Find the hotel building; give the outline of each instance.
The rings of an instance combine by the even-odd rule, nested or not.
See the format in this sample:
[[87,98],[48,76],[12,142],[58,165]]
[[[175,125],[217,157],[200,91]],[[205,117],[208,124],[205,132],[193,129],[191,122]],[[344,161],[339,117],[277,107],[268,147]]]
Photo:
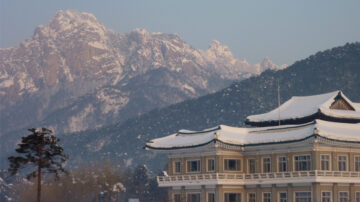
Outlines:
[[278,108],[264,114],[248,116],[246,122],[251,128],[239,128],[222,125],[201,131],[181,130],[174,134],[147,142],[145,149],[168,153],[168,176],[158,176],[158,183],[160,187],[168,187],[170,201],[175,202],[360,202],[360,104],[352,102],[340,90],[330,93],[318,95],[298,97],[293,97]]

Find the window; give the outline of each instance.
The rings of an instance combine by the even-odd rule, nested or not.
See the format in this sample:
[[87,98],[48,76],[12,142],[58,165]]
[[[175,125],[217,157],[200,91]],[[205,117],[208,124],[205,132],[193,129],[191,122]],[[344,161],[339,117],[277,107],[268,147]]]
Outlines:
[[328,155],[320,155],[321,159],[321,170],[330,170],[330,156]]
[[208,159],[207,162],[207,171],[215,171],[215,159]]
[[302,171],[311,170],[311,156],[309,155],[303,155],[301,156],[296,156],[294,157],[295,161],[295,171]]
[[347,164],[346,166],[347,162],[347,157],[345,156],[338,156],[338,170],[341,171],[346,171],[347,169]]
[[286,156],[282,156],[280,157],[279,158],[279,172],[286,172],[288,169],[287,165],[288,161],[288,158]]
[[239,193],[225,193],[224,196],[225,200],[223,201],[228,202],[241,202],[241,194]]
[[287,192],[280,192],[279,195],[279,202],[287,202]]
[[200,160],[190,160],[192,161],[187,161],[187,172],[200,172]]
[[215,193],[208,193],[207,202],[215,202]]
[[249,166],[249,173],[256,173],[256,159],[250,159],[248,160]]
[[295,192],[295,202],[311,202],[311,192]]
[[187,196],[187,202],[200,202],[200,193],[189,193]]
[[330,156],[328,155],[321,155],[321,170],[330,170]]
[[174,167],[175,170],[173,171],[176,173],[181,173],[181,162],[179,161],[177,161],[173,164],[175,164]]
[[355,155],[354,160],[355,171],[360,171],[360,156],[356,156]]
[[356,202],[360,202],[360,192],[356,192],[355,195],[355,200]]
[[248,196],[248,202],[256,202],[256,193],[249,193]]
[[238,160],[232,159],[226,159],[225,158],[224,163],[225,170],[236,171],[240,171],[241,169],[241,160],[237,159]]
[[331,202],[331,192],[322,192],[321,195],[321,202]]
[[181,202],[181,194],[174,194],[174,202]]
[[267,192],[263,193],[263,202],[271,202],[271,193],[270,192]]
[[349,200],[349,193],[347,192],[339,192],[339,202],[348,202]]
[[266,157],[264,158],[263,159],[263,172],[266,173],[271,172],[271,159],[270,157]]

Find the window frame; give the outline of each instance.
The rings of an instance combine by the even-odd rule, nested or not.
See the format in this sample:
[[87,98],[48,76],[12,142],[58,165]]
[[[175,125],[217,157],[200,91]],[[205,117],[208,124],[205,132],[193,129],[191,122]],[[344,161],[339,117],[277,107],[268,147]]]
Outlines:
[[256,202],[257,197],[256,196],[256,192],[249,192],[248,194],[248,198],[247,202],[250,202],[250,194],[254,194],[255,198],[254,197],[255,202]]
[[[266,157],[262,157],[262,173],[270,173],[272,172],[272,158],[267,156]],[[268,161],[269,165],[269,171],[267,171],[265,172],[265,162],[264,161],[265,159],[269,159],[269,163]]]
[[262,202],[266,202],[265,199],[265,194],[269,194],[270,198],[269,199],[270,202],[272,202],[272,193],[270,192],[262,192]]
[[[175,160],[173,166],[174,164],[174,169],[173,170],[174,174],[181,174],[181,169],[182,171],[181,166],[182,168],[181,164],[181,160]],[[176,165],[178,162],[180,165],[179,164],[180,168],[179,166],[180,171],[178,172],[176,171],[177,167]]]
[[[355,155],[354,158],[354,171],[356,172],[360,172],[360,165],[359,166],[359,168],[357,171],[356,166],[356,158],[359,158],[359,160],[360,160],[360,156],[360,155]],[[359,162],[359,165],[360,164],[360,161]]]
[[285,193],[286,195],[286,202],[288,202],[288,193],[285,191],[280,191],[279,193],[278,191],[278,196],[279,202],[281,202],[281,196],[280,198],[281,193]]
[[213,194],[214,196],[214,202],[216,201],[216,199],[215,192],[207,192],[206,197],[206,202],[209,202],[209,194]]
[[[325,171],[331,171],[332,170],[331,167],[331,155],[329,154],[320,154],[320,170]],[[323,160],[322,157],[324,156],[328,156],[328,169],[326,170],[322,168],[322,164]]]
[[[215,158],[207,158],[206,161],[206,171],[209,172],[215,172],[216,170],[216,162]],[[214,168],[212,169],[214,170],[209,170],[209,162],[210,160],[213,161]]]
[[[338,170],[339,171],[348,171],[348,156],[346,155],[337,155]],[[345,170],[340,170],[340,157],[345,157],[345,162],[344,160],[345,164]]]
[[[242,159],[240,158],[224,158],[223,161],[224,165],[223,163],[224,167],[222,168],[225,170],[223,171],[237,172],[241,172],[242,170]],[[237,167],[237,164],[238,166],[237,161],[241,162],[239,164],[239,169],[232,170],[228,169],[225,169],[229,166],[226,166],[226,160],[235,160],[235,164]]]
[[240,202],[244,201],[243,200],[243,197],[242,192],[236,192],[226,191],[228,192],[224,192],[223,195],[223,201],[226,202],[226,196],[224,195],[229,194],[239,194],[240,196]]
[[326,193],[330,193],[330,202],[332,202],[332,191],[324,190],[325,191],[321,191],[320,201],[322,202],[323,198],[323,193],[328,192]]
[[347,193],[347,202],[351,201],[350,200],[350,198],[349,191],[339,191],[338,194],[338,201],[341,202],[340,199],[341,199],[340,196],[341,198],[341,193]]
[[[359,201],[360,202],[360,195],[360,191],[355,191],[355,198],[354,196],[355,202],[358,202]],[[357,194],[359,194],[358,200],[359,199],[358,201],[357,200]]]
[[180,199],[180,202],[182,202],[181,193],[173,193],[172,196],[174,200],[174,202],[176,202],[175,195],[179,195]]
[[[302,154],[298,155],[294,155],[293,158],[293,169],[295,172],[300,171],[308,171],[312,170],[312,158],[311,154]],[[311,157],[307,160],[309,162],[309,166],[306,166],[310,168],[307,170],[296,170],[297,165],[296,167],[297,162],[296,161],[296,157],[300,157],[303,156],[307,156]]]
[[312,199],[312,191],[295,191],[294,194],[293,198],[294,196],[294,202],[296,202],[296,193],[310,193],[310,202],[314,201]]
[[[186,172],[189,173],[200,173],[201,171],[201,159],[193,159],[191,160],[186,160]],[[198,169],[199,170],[195,171],[188,170],[189,166],[188,168],[188,162],[194,162],[192,161],[197,161],[198,163]]]
[[[288,172],[289,170],[289,165],[288,167],[289,160],[288,156],[279,156],[278,159],[278,172]],[[280,165],[284,162],[279,160],[281,159],[279,158],[286,158],[286,162],[285,160],[286,164],[286,170],[285,171],[281,171],[280,169],[282,166]]]
[[186,202],[190,202],[189,197],[189,195],[193,195],[194,194],[199,195],[199,201],[201,202],[201,197],[202,199],[201,194],[201,192],[187,192],[186,195]]
[[[252,173],[250,174],[254,173],[258,173],[255,171],[257,171],[256,164],[256,158],[251,158],[247,159],[248,163],[247,162],[248,166],[247,164],[248,169],[248,173]],[[251,171],[250,167],[251,169],[250,164],[250,160],[254,160],[254,172],[249,172]]]

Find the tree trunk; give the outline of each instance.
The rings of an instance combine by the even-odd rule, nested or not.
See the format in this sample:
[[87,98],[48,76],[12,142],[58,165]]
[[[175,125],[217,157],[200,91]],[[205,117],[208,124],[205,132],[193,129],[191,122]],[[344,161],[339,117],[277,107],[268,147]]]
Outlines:
[[37,195],[37,202],[41,202],[41,171],[42,155],[42,148],[40,148],[39,155],[38,171],[37,177],[38,177]]

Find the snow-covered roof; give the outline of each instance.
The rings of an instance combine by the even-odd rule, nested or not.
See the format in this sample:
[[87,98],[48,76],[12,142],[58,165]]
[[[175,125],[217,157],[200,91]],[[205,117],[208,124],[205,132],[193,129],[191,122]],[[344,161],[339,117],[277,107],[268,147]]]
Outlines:
[[321,120],[316,120],[307,124],[295,125],[290,125],[266,127],[250,128],[239,128],[222,125],[201,131],[194,131],[182,130],[177,133],[164,137],[151,140],[146,145],[146,149],[161,150],[168,150],[202,146],[215,141],[219,141],[226,144],[242,146],[247,146],[263,144],[272,144],[297,141],[303,140],[315,135],[318,135],[326,138],[335,140],[360,142],[360,124],[354,124],[330,122]]
[[[318,113],[331,117],[337,118],[348,119],[358,119],[360,122],[360,106],[358,103],[354,103],[350,100],[340,91],[336,91],[324,94],[309,96],[295,96],[281,105],[280,108],[280,119],[281,121],[301,119],[305,117],[313,116]],[[267,122],[279,122],[279,107],[267,113],[261,114],[248,116],[246,122],[251,125],[256,125],[256,123]],[[339,96],[345,100],[355,111],[349,110],[330,109],[330,107],[339,97]]]

